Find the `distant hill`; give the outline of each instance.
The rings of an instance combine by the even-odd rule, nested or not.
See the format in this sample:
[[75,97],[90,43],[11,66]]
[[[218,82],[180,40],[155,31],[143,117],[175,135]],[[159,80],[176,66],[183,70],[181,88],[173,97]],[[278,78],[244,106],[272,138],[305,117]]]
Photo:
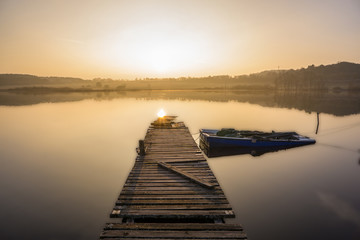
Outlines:
[[67,84],[80,83],[84,83],[88,81],[79,78],[63,77],[39,77],[34,75],[22,74],[0,74],[0,85],[3,86],[8,85],[10,86],[19,85],[23,86],[28,85],[41,85],[62,84]]
[[71,88],[73,92],[77,89],[92,91],[111,90],[117,91],[130,90],[207,90],[244,90],[248,91],[257,90],[314,91],[360,91],[360,64],[347,62],[340,62],[336,64],[315,66],[311,65],[306,68],[285,70],[273,70],[265,71],[248,75],[230,76],[226,75],[201,77],[163,78],[148,78],[132,80],[118,80],[97,78],[92,80],[86,80],[78,78],[60,77],[40,77],[32,75],[18,74],[0,74],[0,88],[19,88],[23,91],[27,89],[32,91],[39,87],[62,88],[66,87]]
[[340,62],[340,63],[329,65],[324,66],[324,65],[317,66],[311,65],[306,68],[307,69],[303,68],[298,70],[289,70],[280,72],[278,79],[275,80],[275,86],[277,89],[296,90],[360,90],[360,64],[345,62]]

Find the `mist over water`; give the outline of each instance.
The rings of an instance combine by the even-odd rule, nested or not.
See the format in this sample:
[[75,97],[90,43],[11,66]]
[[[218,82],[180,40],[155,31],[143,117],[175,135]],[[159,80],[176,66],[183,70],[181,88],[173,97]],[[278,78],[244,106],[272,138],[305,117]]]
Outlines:
[[228,102],[230,101],[251,103],[267,107],[286,108],[293,108],[310,112],[326,113],[338,116],[341,116],[360,113],[360,96],[357,91],[341,91],[337,92],[327,91],[275,91],[261,90],[257,91],[239,90],[223,89],[225,90],[144,90],[124,91],[74,92],[58,92],[54,93],[48,92],[26,92],[0,92],[0,105],[9,106],[19,106],[36,104],[41,103],[73,102],[91,99],[98,101],[128,98],[150,100],[185,100],[189,101],[200,100],[216,102]]
[[0,108],[0,165],[1,239],[96,239],[105,224],[135,159],[138,140],[143,138],[150,123],[157,117],[156,113],[162,108],[170,115],[178,115],[180,120],[185,122],[196,140],[199,128],[215,128],[232,127],[237,129],[271,131],[294,131],[316,139],[318,143],[314,145],[265,154],[261,156],[242,155],[214,158],[208,160],[237,216],[234,221],[242,224],[250,239],[339,239],[358,239],[360,235],[360,194],[358,187],[360,180],[359,150],[360,134],[360,115],[355,109],[339,115],[339,107],[334,105],[333,110],[320,111],[320,122],[319,135],[315,134],[317,109],[312,110],[288,105],[282,108],[273,96],[254,95],[247,101],[240,101],[241,96],[218,94],[212,94],[212,99],[206,98],[205,94],[188,92],[186,96],[174,93],[172,99],[165,94],[150,92],[146,94],[133,92],[115,97],[103,95],[89,98],[76,95],[67,95],[70,100],[66,101],[61,95],[32,96],[30,105],[20,101],[15,104],[5,104],[2,100]]

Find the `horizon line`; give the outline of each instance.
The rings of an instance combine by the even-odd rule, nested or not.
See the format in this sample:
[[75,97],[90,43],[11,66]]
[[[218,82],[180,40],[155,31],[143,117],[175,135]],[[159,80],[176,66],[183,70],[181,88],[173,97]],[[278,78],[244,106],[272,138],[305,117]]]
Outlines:
[[136,77],[132,79],[124,78],[119,79],[121,78],[116,79],[108,77],[95,77],[91,79],[81,78],[83,77],[62,76],[54,76],[56,75],[50,76],[52,75],[46,76],[36,75],[28,73],[0,73],[0,75],[22,75],[33,76],[43,78],[72,78],[79,79],[87,81],[93,81],[96,79],[108,79],[116,81],[132,81],[150,79],[172,79],[193,78],[201,78],[212,77],[225,76],[232,77],[245,76],[249,76],[255,74],[259,74],[264,72],[273,71],[279,71],[298,70],[305,69],[311,66],[317,67],[324,66],[329,66],[338,64],[342,63],[346,63],[360,65],[360,63],[347,61],[338,61],[337,63],[327,64],[328,65],[321,64],[319,65],[311,64],[306,67],[302,67],[294,69],[293,68],[287,69],[276,69],[264,70],[247,74],[231,75],[227,74],[211,75],[205,76],[205,75],[197,77],[193,76],[169,77]]

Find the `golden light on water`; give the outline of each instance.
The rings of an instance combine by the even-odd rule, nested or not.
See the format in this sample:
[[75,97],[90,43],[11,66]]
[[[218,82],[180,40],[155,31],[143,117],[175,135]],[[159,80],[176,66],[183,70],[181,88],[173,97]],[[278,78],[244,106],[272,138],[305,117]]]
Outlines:
[[164,110],[162,108],[157,114],[159,118],[163,118],[166,114]]

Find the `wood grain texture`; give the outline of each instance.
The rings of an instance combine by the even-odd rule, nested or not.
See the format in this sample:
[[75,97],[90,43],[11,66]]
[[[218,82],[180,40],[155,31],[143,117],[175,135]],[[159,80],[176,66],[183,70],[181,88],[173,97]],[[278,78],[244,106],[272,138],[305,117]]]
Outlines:
[[165,121],[155,123],[148,129],[143,142],[145,151],[144,155],[136,157],[134,166],[127,179],[111,213],[110,217],[117,218],[128,219],[132,223],[107,223],[100,236],[101,239],[236,239],[247,239],[240,224],[226,224],[224,219],[236,217],[218,182],[207,162],[187,128],[184,124],[174,124],[170,118]]

